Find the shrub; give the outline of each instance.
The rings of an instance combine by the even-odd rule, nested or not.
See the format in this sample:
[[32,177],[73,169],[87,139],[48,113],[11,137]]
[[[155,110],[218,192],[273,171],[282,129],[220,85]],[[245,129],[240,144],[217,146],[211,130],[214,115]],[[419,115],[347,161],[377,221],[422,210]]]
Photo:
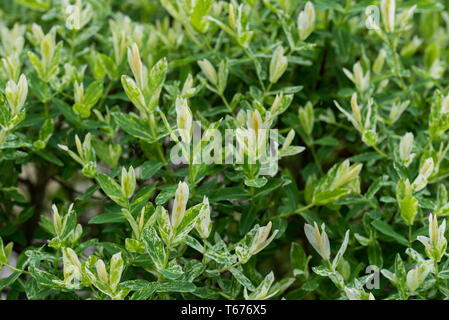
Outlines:
[[447,60],[449,19],[446,1],[377,1],[217,0],[103,1],[0,0],[0,166],[0,291],[3,299],[448,299],[449,260],[446,253],[445,216],[449,214],[447,180],[449,170],[447,134],[449,127],[449,84],[445,77]]

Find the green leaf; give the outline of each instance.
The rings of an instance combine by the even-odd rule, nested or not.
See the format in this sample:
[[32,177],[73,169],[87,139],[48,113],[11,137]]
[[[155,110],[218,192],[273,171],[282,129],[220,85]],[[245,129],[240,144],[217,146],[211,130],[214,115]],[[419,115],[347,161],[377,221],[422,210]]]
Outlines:
[[106,194],[109,198],[118,204],[123,207],[125,207],[128,205],[128,201],[119,184],[112,178],[104,174],[100,173],[99,173],[96,178],[99,183],[101,188]]
[[150,178],[159,171],[159,169],[163,167],[164,165],[164,163],[156,161],[153,161],[149,160],[151,161],[146,161],[142,166],[141,178],[144,179],[148,179]]
[[89,220],[89,224],[95,224],[114,223],[122,223],[127,221],[121,212],[107,212],[96,216]]
[[150,74],[148,86],[148,94],[145,94],[145,98],[148,103],[149,111],[154,112],[158,104],[159,98],[163,85],[164,84],[168,66],[166,58],[164,57],[157,62],[151,69]]
[[406,238],[395,231],[394,230],[391,226],[384,222],[380,220],[375,220],[370,223],[374,227],[383,234],[392,239],[396,241],[396,242],[405,246],[408,246],[408,242]]
[[186,211],[182,220],[175,230],[174,229],[174,233],[172,243],[173,245],[177,245],[182,242],[189,232],[194,228],[201,209],[205,205],[202,203],[199,204],[187,210]]
[[193,283],[185,281],[176,280],[176,281],[169,280],[167,281],[162,281],[159,285],[157,289],[157,292],[191,292],[195,291],[196,287]]
[[119,112],[112,112],[114,119],[117,123],[125,132],[138,139],[141,139],[149,143],[157,142],[157,137],[154,137],[150,129],[149,124],[143,121],[139,117],[132,113],[126,114]]
[[10,286],[20,277],[21,273],[19,272],[14,272],[6,278],[0,279],[0,291],[4,289],[5,287]]
[[317,193],[313,198],[313,203],[317,205],[321,205],[331,203],[346,195],[350,192],[350,190],[346,188],[337,188],[337,189],[329,191],[325,191]]
[[245,179],[244,181],[245,185],[250,186],[248,187],[260,188],[264,186],[265,186],[268,181],[265,177],[258,177],[260,178],[249,179]]
[[208,22],[208,21],[206,17],[209,12],[212,8],[213,2],[212,0],[197,0],[194,5],[193,10],[190,16],[190,22],[194,29],[199,32],[203,33],[207,30]]
[[103,90],[103,81],[95,81],[90,84],[86,90],[84,97],[83,103],[87,105],[89,109],[93,107],[98,101],[102,96]]
[[154,228],[151,226],[144,229],[143,234],[143,239],[146,247],[151,258],[153,262],[159,270],[164,268],[165,259],[167,254],[165,250],[164,245],[161,239]]
[[180,265],[175,264],[168,267],[169,268],[159,270],[159,272],[165,276],[165,278],[166,278],[170,280],[174,280],[178,279],[182,276],[184,272],[181,267]]
[[256,289],[252,283],[240,270],[236,268],[233,268],[229,270],[236,280],[247,289],[251,291],[253,291]]
[[134,105],[142,114],[146,114],[148,111],[145,101],[144,95],[143,94],[137,86],[134,80],[128,76],[124,75],[121,78],[121,82],[126,94],[130,100]]
[[159,285],[159,284],[155,282],[151,282],[153,283],[150,283],[146,286],[140,289],[136,290],[130,299],[133,300],[148,300],[148,299],[157,289]]
[[332,263],[332,267],[335,269],[338,265],[340,260],[344,254],[347,248],[348,243],[349,239],[349,230],[348,230],[345,235],[345,237],[341,246],[339,250]]

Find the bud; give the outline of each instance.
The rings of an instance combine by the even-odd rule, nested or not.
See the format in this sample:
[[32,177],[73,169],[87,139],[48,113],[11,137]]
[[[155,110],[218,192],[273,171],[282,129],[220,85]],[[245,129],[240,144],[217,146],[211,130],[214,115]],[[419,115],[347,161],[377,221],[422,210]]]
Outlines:
[[286,148],[290,146],[295,136],[295,131],[292,129],[291,129],[288,134],[284,142],[283,147],[284,148]]
[[20,71],[20,62],[17,54],[12,54],[5,58],[2,58],[2,63],[5,71],[8,76],[9,80],[17,81],[19,77]]
[[358,61],[353,67],[353,71],[352,73],[348,70],[345,68],[343,68],[343,71],[348,78],[356,85],[357,89],[359,92],[363,92],[367,89],[368,89],[370,81],[370,75],[369,70],[365,75],[362,67],[360,61]]
[[142,91],[146,88],[148,80],[147,68],[143,65],[140,56],[138,47],[136,43],[133,43],[131,48],[128,48],[127,53],[128,63],[132,71],[138,87]]
[[203,59],[203,60],[198,61],[198,65],[199,65],[202,71],[210,82],[215,86],[217,86],[218,82],[218,78],[217,73],[214,67],[207,59]]
[[121,178],[121,188],[124,195],[128,198],[129,198],[133,195],[136,185],[135,171],[134,170],[132,166],[131,166],[127,172],[125,168],[122,169]]
[[11,80],[8,81],[5,90],[5,95],[8,101],[11,111],[12,115],[17,115],[21,110],[25,103],[27,97],[28,89],[28,83],[26,77],[22,73],[17,84]]
[[325,231],[325,226],[324,222],[321,226],[321,233],[317,225],[315,221],[314,226],[305,223],[304,228],[305,234],[308,240],[312,246],[320,255],[323,259],[328,260],[330,259],[330,246],[328,237]]
[[373,65],[373,71],[376,75],[377,74],[382,70],[384,63],[386,54],[384,49],[381,49]]
[[412,17],[417,7],[417,5],[415,5],[413,6],[407,10],[404,10],[399,16],[397,20],[397,23],[400,27],[405,28],[407,24]]
[[84,88],[83,83],[81,83],[79,84],[76,80],[74,83],[74,95],[75,103],[80,104],[82,104],[84,100]]
[[269,245],[276,235],[278,231],[279,230],[275,230],[272,234],[271,237],[268,237],[270,233],[272,226],[271,220],[266,226],[262,227],[258,227],[253,239],[251,245],[249,249],[249,255],[251,256],[256,254],[262,250],[267,246]]
[[102,259],[98,259],[100,260],[97,260],[96,265],[97,274],[101,282],[105,283],[103,284],[108,284],[108,273],[107,273],[105,265]]
[[189,190],[188,185],[184,182],[179,182],[178,187],[175,194],[175,198],[172,211],[171,219],[171,223],[174,229],[176,229],[183,219],[185,211],[189,196]]
[[395,22],[395,0],[381,0],[381,7],[382,17],[386,31],[389,32],[394,32]]
[[314,111],[313,107],[312,102],[308,101],[305,107],[302,107],[298,109],[298,113],[300,121],[302,127],[306,133],[309,137],[312,133],[314,125]]
[[183,142],[189,147],[192,135],[192,129],[193,119],[191,111],[188,105],[187,100],[179,96],[176,100],[177,124],[179,133]]
[[361,120],[361,114],[360,109],[357,102],[357,93],[355,93],[352,95],[351,102],[351,106],[354,118],[356,121],[361,127],[362,123],[361,125],[362,118]]
[[56,46],[55,41],[55,37],[52,33],[48,33],[48,34],[44,36],[43,40],[40,45],[40,48],[42,56],[42,66],[43,70],[47,70],[50,66],[55,50]]
[[315,10],[313,4],[309,1],[305,4],[305,9],[299,13],[298,20],[298,28],[300,36],[300,40],[303,41],[307,39],[309,35],[313,32],[315,25],[315,21],[316,17]]
[[406,281],[407,287],[411,295],[412,294],[421,286],[421,285],[427,277],[430,272],[433,272],[433,267],[429,260],[425,262],[421,263],[407,273]]
[[400,117],[409,104],[410,102],[408,99],[407,101],[400,103],[394,103],[390,111],[389,118],[390,124],[394,124]]
[[271,61],[269,71],[270,82],[272,83],[276,83],[286,70],[288,63],[287,57],[284,56],[284,50],[282,46],[278,46],[274,52]]
[[415,192],[422,190],[426,186],[428,182],[428,178],[430,177],[434,170],[434,162],[432,158],[428,158],[421,167],[418,175],[414,181],[412,187]]
[[212,227],[212,225],[210,217],[210,207],[208,198],[204,195],[203,202],[204,206],[201,208],[197,222],[196,228],[198,232],[203,239],[207,239],[209,237]]
[[352,181],[357,178],[363,166],[362,164],[354,164],[350,166],[349,160],[345,160],[342,164],[340,164],[338,168],[331,186],[331,189],[334,190],[340,187],[344,186],[348,184]]
[[416,154],[411,154],[412,149],[413,147],[414,137],[412,133],[408,132],[401,138],[399,152],[401,161],[407,166],[410,164],[413,159],[415,155]]
[[424,245],[427,256],[437,263],[440,261],[446,250],[447,244],[444,234],[446,230],[446,223],[445,219],[439,227],[438,224],[436,215],[429,214],[429,237],[422,236],[418,236],[417,239]]
[[58,209],[55,204],[52,205],[53,217],[53,225],[57,236],[60,236],[63,230],[63,226],[61,217],[59,213]]
[[31,31],[32,29],[32,34],[35,40],[39,43],[41,43],[43,40],[45,36],[41,27],[41,26],[35,23],[33,23],[32,26]]
[[443,100],[441,108],[441,114],[444,114],[448,112],[449,110],[449,95],[447,95]]

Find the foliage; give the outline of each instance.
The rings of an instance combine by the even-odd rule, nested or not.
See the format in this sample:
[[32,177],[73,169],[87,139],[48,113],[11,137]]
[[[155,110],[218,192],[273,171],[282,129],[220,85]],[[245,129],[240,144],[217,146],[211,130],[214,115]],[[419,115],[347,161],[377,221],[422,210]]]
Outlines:
[[[448,59],[449,1],[255,0],[155,0],[149,1],[83,0],[0,0],[0,298],[4,299],[448,299],[449,262],[447,249],[445,216],[449,214],[448,183],[449,82],[445,78]],[[220,148],[229,131],[237,150]],[[195,133],[199,126],[203,134],[198,138]]]

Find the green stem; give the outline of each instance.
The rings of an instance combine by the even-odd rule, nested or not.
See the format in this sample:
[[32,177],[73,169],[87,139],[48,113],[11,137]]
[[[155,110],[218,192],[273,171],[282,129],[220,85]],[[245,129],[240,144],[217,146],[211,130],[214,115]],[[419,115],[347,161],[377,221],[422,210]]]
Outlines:
[[235,115],[232,108],[223,93],[217,91],[219,96],[220,96],[220,97],[231,114],[235,117]]
[[412,225],[409,225],[409,248],[412,248]]
[[27,271],[19,269],[8,264],[5,265],[5,266],[10,269],[16,272],[18,272],[29,275],[31,274]]
[[372,146],[372,147],[378,154],[387,159],[391,159],[388,155],[383,152],[375,145]]
[[113,84],[113,81],[110,81],[103,95],[103,96],[100,101],[97,108],[100,109],[103,105],[109,93],[112,88]]
[[295,211],[290,212],[279,215],[278,216],[270,217],[269,220],[273,220],[279,218],[285,218],[293,215],[298,214],[309,209],[315,205],[313,203],[308,205],[295,210]]
[[396,77],[400,80],[400,84],[403,91],[406,97],[408,96],[408,93],[406,87],[405,82],[403,78],[399,73],[400,67],[399,57],[397,51],[397,42],[393,42],[393,41],[389,36],[389,40],[388,43],[393,53],[395,69],[395,73]]
[[338,284],[339,290],[340,288],[343,292],[344,290],[344,284],[341,284],[341,283],[338,277],[335,269],[329,259],[326,260],[329,265],[332,272],[333,273]]
[[239,262],[237,262],[230,266],[226,267],[223,268],[219,270],[219,273],[222,273],[229,270],[234,268],[241,264],[240,260]]
[[217,53],[211,46],[207,38],[202,34],[200,34],[200,37],[209,51],[213,54],[216,59],[220,61],[222,60]]
[[203,257],[202,262],[205,266],[206,262],[206,252],[207,248],[206,243],[206,239],[203,239]]
[[320,173],[324,175],[324,172],[321,166],[321,164],[319,160],[318,159],[315,148],[312,141],[309,147],[311,151],[312,155],[313,158],[316,165],[319,169]]
[[253,62],[256,69],[256,74],[257,76],[262,89],[265,91],[265,87],[261,78],[260,77],[258,72],[257,71],[257,62],[254,56],[252,55],[248,49],[244,48],[243,49],[244,53],[248,56],[249,59]]

